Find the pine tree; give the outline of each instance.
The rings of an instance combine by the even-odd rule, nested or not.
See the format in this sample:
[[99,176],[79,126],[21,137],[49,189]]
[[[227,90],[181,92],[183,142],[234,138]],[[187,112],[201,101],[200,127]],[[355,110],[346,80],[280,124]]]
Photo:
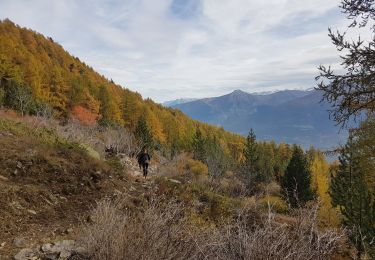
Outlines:
[[256,141],[256,136],[253,130],[254,129],[250,129],[248,136],[247,135],[245,146],[243,152],[245,159],[243,167],[244,174],[246,179],[247,179],[248,185],[253,185],[256,177],[256,169],[259,158],[259,150],[258,145]]
[[194,134],[193,139],[193,144],[192,142],[193,150],[193,156],[195,160],[199,160],[203,162],[204,162],[206,157],[206,153],[205,140],[199,128],[197,128]]
[[138,121],[138,124],[135,133],[135,135],[137,139],[141,146],[146,148],[148,149],[152,149],[154,143],[152,134],[150,129],[144,116],[141,116]]
[[311,189],[311,174],[310,169],[307,158],[302,149],[295,145],[293,148],[293,152],[292,157],[287,167],[285,174],[282,179],[282,186],[285,196],[289,202],[292,207],[298,207],[299,205],[303,205],[309,200],[313,199],[313,193]]
[[375,237],[375,207],[374,196],[368,188],[366,184],[365,175],[360,166],[360,159],[353,143],[352,138],[351,137],[343,149],[339,158],[340,164],[338,171],[332,178],[330,188],[330,194],[332,198],[332,202],[333,206],[338,206],[343,216],[343,224],[351,229],[350,238],[357,250],[358,260],[365,251],[373,256],[375,252],[373,241]]
[[259,157],[258,152],[258,148],[256,140],[256,136],[253,130],[254,129],[250,129],[248,136],[247,136],[244,150],[243,155],[244,153],[245,161],[245,165],[248,170],[252,172],[254,172],[256,163]]

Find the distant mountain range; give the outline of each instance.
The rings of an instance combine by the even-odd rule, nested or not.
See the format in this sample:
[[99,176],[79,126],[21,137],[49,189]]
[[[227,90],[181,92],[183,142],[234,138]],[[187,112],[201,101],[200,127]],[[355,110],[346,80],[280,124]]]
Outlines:
[[174,100],[170,101],[167,101],[162,104],[167,107],[171,107],[182,104],[190,102],[197,100],[196,98],[183,98]]
[[336,126],[334,122],[330,120],[328,111],[329,105],[325,103],[321,103],[322,94],[314,90],[307,91],[295,90],[289,90],[281,91],[269,94],[251,94],[240,90],[236,90],[231,93],[223,96],[201,99],[190,101],[187,99],[181,99],[177,102],[173,102],[164,103],[164,105],[179,109],[194,119],[214,125],[221,126],[225,129],[246,136],[250,128],[253,128],[259,140],[273,140],[277,142],[295,143],[307,148],[312,145],[321,149],[329,149],[345,141],[347,132]]

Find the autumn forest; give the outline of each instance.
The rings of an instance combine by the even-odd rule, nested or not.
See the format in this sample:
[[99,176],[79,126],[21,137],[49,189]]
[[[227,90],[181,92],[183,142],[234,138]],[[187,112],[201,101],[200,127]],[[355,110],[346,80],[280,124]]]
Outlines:
[[[4,18],[0,23],[0,198],[0,260],[3,256],[18,259],[373,259],[375,252],[374,242],[375,236],[375,133],[373,71],[374,43],[348,41],[345,35],[329,30],[329,36],[340,54],[345,72],[342,76],[323,64],[317,68],[316,89],[323,92],[323,101],[331,105],[330,117],[343,129],[348,129],[349,135],[347,142],[329,151],[321,151],[312,146],[307,150],[296,144],[257,140],[257,134],[251,128],[245,137],[190,118],[179,110],[166,107],[131,90],[133,86],[122,86],[100,74],[80,59],[71,55],[55,40]],[[347,28],[364,27],[375,18],[374,1],[358,1],[342,0],[339,8],[354,22]],[[142,173],[139,156],[148,151],[149,175]],[[348,126],[349,120],[361,118],[355,127]],[[144,245],[145,250],[139,250],[139,245]]]

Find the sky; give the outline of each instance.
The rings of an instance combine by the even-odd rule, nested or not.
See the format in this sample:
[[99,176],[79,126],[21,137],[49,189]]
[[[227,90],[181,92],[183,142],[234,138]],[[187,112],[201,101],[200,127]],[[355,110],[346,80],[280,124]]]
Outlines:
[[315,79],[318,64],[339,65],[338,55],[328,36],[328,27],[337,28],[345,28],[349,23],[338,7],[339,0],[0,0],[0,19],[8,18],[21,26],[30,28],[52,38],[73,55],[78,57],[103,75],[121,85],[159,102],[181,98],[199,98],[223,95],[237,89],[249,92],[264,92],[287,89],[312,89],[316,84]]

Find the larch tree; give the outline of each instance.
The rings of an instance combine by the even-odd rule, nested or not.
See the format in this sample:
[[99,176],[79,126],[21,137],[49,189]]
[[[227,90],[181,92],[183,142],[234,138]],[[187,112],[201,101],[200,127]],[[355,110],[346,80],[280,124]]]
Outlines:
[[112,125],[110,104],[111,102],[111,98],[106,87],[104,86],[100,86],[99,89],[99,95],[100,107],[99,111],[101,116],[101,118],[98,122],[102,125]]
[[[354,41],[344,33],[338,31],[336,32],[330,28],[329,31],[329,36],[340,54],[342,61],[341,63],[345,73],[336,73],[331,66],[319,66],[319,74],[316,79],[319,80],[317,89],[323,91],[323,99],[332,104],[331,116],[339,124],[346,125],[351,117],[357,117],[364,111],[375,112],[375,38],[366,39],[359,37]],[[359,28],[368,28],[372,34],[375,32],[375,0],[342,0],[340,6],[342,11],[351,22],[348,29]]]

